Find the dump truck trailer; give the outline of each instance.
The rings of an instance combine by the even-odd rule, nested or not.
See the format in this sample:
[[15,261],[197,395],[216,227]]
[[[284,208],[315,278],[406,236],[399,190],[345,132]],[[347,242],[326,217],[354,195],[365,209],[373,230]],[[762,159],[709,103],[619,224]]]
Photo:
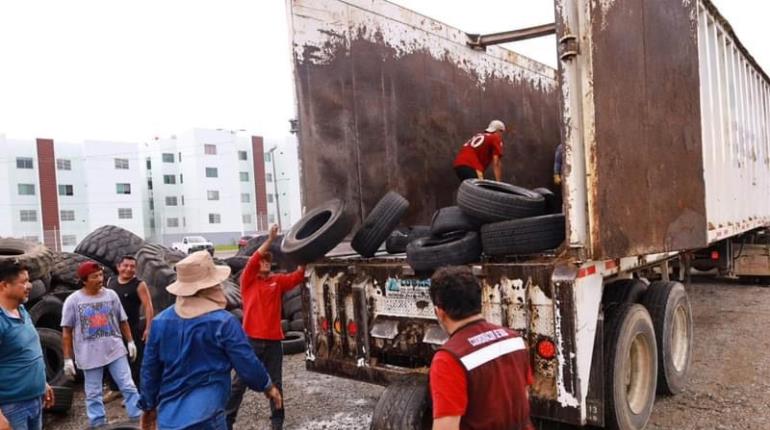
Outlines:
[[[505,138],[504,180],[530,189],[550,184],[555,146],[565,144],[562,186],[566,241],[558,249],[534,255],[487,258],[469,265],[482,284],[483,316],[488,320],[520,331],[528,342],[535,380],[529,391],[533,417],[573,424],[637,430],[646,426],[657,392],[677,393],[685,386],[692,357],[693,327],[689,302],[682,283],[692,263],[716,266],[731,274],[770,275],[770,250],[765,229],[770,225],[770,81],[710,0],[555,0],[556,70],[437,21],[382,0],[289,0],[304,206],[313,207],[334,196],[347,201],[359,224],[382,195],[394,189],[410,201],[406,224],[427,224],[435,210],[453,204],[457,182],[451,162],[461,144],[491,119],[502,119],[515,130]],[[310,265],[303,295],[307,332],[307,369],[388,386],[374,413],[372,428],[419,428],[418,422],[429,421],[429,403],[423,381],[434,352],[447,338],[437,323],[428,294],[429,275],[414,272],[403,256],[379,254],[371,259],[339,254]],[[414,404],[393,401],[408,394]]]

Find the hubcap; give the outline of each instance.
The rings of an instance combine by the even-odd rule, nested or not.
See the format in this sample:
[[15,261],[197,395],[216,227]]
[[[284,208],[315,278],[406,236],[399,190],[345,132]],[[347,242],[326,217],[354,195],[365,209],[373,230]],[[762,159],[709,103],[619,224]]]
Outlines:
[[648,403],[651,388],[653,384],[651,383],[652,377],[652,349],[648,339],[642,334],[637,333],[632,342],[629,353],[625,375],[626,399],[631,410],[635,414],[641,414],[644,410]]
[[687,311],[683,305],[679,305],[675,310],[672,321],[672,327],[670,343],[670,352],[673,366],[678,373],[684,372],[689,352],[689,339],[690,335],[687,315]]

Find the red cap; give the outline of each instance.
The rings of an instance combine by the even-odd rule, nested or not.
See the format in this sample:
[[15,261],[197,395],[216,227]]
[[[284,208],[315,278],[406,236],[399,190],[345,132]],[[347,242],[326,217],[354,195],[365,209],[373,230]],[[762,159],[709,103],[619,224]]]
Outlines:
[[87,261],[82,263],[81,263],[77,270],[77,274],[80,279],[84,281],[87,279],[90,274],[97,272],[102,270],[101,266],[97,263],[93,261]]

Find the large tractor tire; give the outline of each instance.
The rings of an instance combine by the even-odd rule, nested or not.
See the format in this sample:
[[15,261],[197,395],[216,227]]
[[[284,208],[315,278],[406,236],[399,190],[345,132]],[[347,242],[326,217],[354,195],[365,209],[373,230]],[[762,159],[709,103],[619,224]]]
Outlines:
[[28,241],[12,238],[0,238],[0,261],[5,260],[14,260],[28,269],[29,279],[40,279],[49,274],[51,265],[53,260],[53,253],[44,245]]
[[125,255],[129,255],[134,256],[145,243],[143,239],[131,232],[120,227],[110,225],[106,225],[98,228],[85,237],[77,246],[74,252],[88,257],[115,271],[120,260]]

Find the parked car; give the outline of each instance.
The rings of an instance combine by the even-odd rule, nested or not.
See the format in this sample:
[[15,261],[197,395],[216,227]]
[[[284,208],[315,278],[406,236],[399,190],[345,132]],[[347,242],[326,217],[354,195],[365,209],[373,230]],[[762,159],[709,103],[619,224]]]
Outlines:
[[214,253],[214,245],[201,236],[187,236],[183,238],[182,242],[174,242],[172,245],[172,249],[178,250],[183,252],[187,254],[198,251],[203,250],[207,250],[212,256]]

